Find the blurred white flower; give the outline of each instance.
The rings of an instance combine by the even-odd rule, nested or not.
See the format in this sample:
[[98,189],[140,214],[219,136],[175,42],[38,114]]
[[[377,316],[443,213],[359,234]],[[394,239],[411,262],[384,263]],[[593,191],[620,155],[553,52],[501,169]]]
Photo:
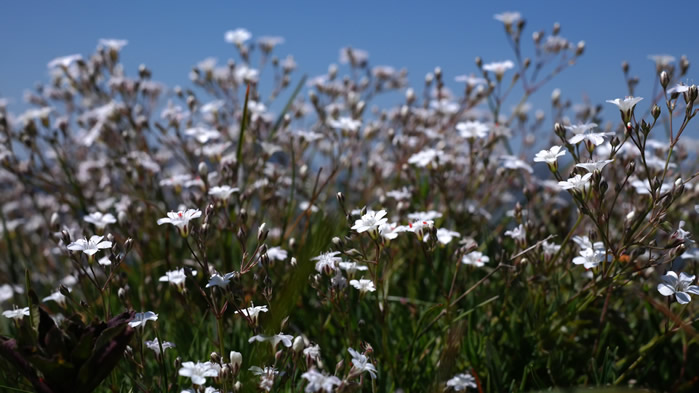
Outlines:
[[493,62],[483,65],[483,70],[495,73],[497,79],[500,80],[506,71],[514,67],[514,63],[509,60],[499,62]]
[[197,126],[199,127],[194,127],[186,129],[185,132],[186,135],[194,137],[199,143],[204,144],[211,140],[219,139],[221,135],[219,131],[214,129],[210,129],[205,127]]
[[468,265],[476,266],[477,267],[481,267],[485,265],[485,263],[489,263],[489,257],[481,252],[479,251],[472,251],[462,257],[462,263]]
[[464,122],[459,122],[456,126],[456,128],[459,132],[461,137],[467,139],[484,138],[487,136],[489,128],[488,125],[478,121],[468,121]]
[[75,62],[83,60],[81,54],[75,54],[56,58],[51,61],[47,65],[49,69],[60,67],[67,68]]
[[83,218],[86,222],[94,224],[97,228],[102,229],[106,227],[107,225],[112,224],[117,222],[116,218],[110,213],[103,214],[103,213],[97,211],[89,214]]
[[206,377],[219,377],[220,365],[210,362],[201,363],[199,362],[196,363],[189,361],[183,363],[181,368],[178,371],[178,375],[190,378],[193,384],[203,386],[206,382]]
[[151,311],[148,311],[143,313],[136,313],[132,319],[128,324],[132,328],[140,327],[144,327],[149,320],[155,322],[158,318],[158,314]]
[[29,316],[30,312],[29,307],[26,307],[22,308],[3,311],[2,315],[7,318],[10,319],[21,320],[25,316]]
[[292,346],[293,336],[281,333],[272,336],[262,335],[256,335],[251,337],[248,341],[249,343],[258,342],[271,342],[274,351],[276,351],[276,346],[281,343],[288,348]]
[[590,269],[595,267],[604,260],[604,251],[596,249],[591,248],[587,248],[580,251],[580,255],[573,258],[573,264],[582,264],[586,269]]
[[529,164],[522,160],[514,156],[508,155],[504,155],[499,158],[503,161],[502,164],[504,168],[516,170],[518,169],[522,169],[529,173],[533,173],[533,168]]
[[592,173],[588,173],[582,176],[578,174],[572,177],[565,181],[559,181],[558,183],[560,187],[564,190],[576,190],[581,191],[588,185],[590,180],[592,176]]
[[681,271],[679,277],[674,271],[669,271],[667,274],[661,277],[661,282],[657,287],[658,291],[664,296],[670,296],[675,295],[678,303],[683,304],[688,304],[691,300],[690,294],[699,295],[699,286],[695,285],[692,285],[696,276],[690,276]]
[[247,30],[243,28],[238,28],[236,29],[227,31],[224,35],[224,40],[229,43],[237,45],[241,45],[251,38],[252,34]]
[[430,166],[434,167],[438,167],[440,163],[444,163],[440,159],[444,154],[441,150],[437,150],[432,148],[428,148],[414,154],[408,159],[408,163],[413,164],[419,167],[426,167]]
[[247,316],[249,318],[250,318],[253,323],[256,323],[261,312],[268,312],[268,307],[266,306],[254,306],[253,304],[253,306],[243,309],[239,311],[235,311],[234,314],[238,314],[240,313]]
[[[173,285],[175,285],[179,287],[183,287],[186,279],[186,276],[184,268],[176,269],[177,270],[168,271],[162,276],[159,279],[160,282],[168,282]],[[196,270],[191,270],[192,276],[196,276],[197,272]]]
[[231,187],[227,185],[222,186],[215,186],[210,188],[208,194],[212,196],[217,199],[224,201],[228,200],[230,196],[234,193],[238,193],[240,188],[235,187]]
[[41,300],[44,302],[53,301],[57,303],[62,306],[65,306],[66,302],[66,298],[60,291],[56,291],[51,294],[51,295],[46,297]]
[[477,388],[477,383],[476,385],[475,379],[472,375],[461,373],[463,374],[458,374],[447,381],[447,387],[451,388],[455,391],[462,391],[468,388]]
[[[154,338],[154,340],[145,341],[145,344],[147,348],[153,351],[158,355],[160,355],[160,345],[158,339],[159,338]],[[166,341],[162,343],[162,347],[163,351],[165,351],[170,348],[174,348],[176,346],[174,343]]]
[[347,273],[351,275],[358,271],[364,271],[368,270],[368,266],[361,265],[355,262],[339,262],[339,267],[343,270],[347,271]]
[[595,172],[596,171],[600,171],[608,164],[614,161],[614,159],[610,159],[612,160],[604,160],[593,162],[584,163],[580,163],[576,164],[576,167],[584,168],[586,170],[591,173]]
[[361,294],[368,292],[374,292],[376,289],[372,281],[367,279],[361,279],[357,280],[350,280],[350,285],[359,290]]
[[511,25],[518,22],[522,17],[520,13],[515,11],[514,12],[510,11],[511,12],[505,12],[497,14],[494,15],[494,19],[503,23],[506,25]]
[[523,224],[519,224],[519,225],[511,230],[509,230],[504,233],[506,236],[510,236],[513,240],[518,241],[522,241],[526,240],[526,232],[524,227]]
[[310,259],[313,261],[317,261],[315,267],[316,271],[320,273],[324,272],[328,274],[335,271],[337,268],[337,264],[342,261],[342,258],[337,256],[341,252],[335,251],[333,252],[329,252],[323,253],[316,257]]
[[98,43],[106,48],[111,49],[109,50],[119,51],[125,46],[129,43],[128,42],[127,40],[119,39],[100,39]]
[[341,117],[338,119],[328,119],[328,125],[333,128],[338,129],[345,131],[356,132],[360,129],[361,125],[361,121],[353,119],[349,117]]
[[301,377],[309,381],[304,390],[306,393],[313,392],[323,391],[329,393],[333,392],[336,386],[342,385],[342,381],[338,377],[334,376],[328,376],[321,373],[314,368],[313,368],[308,371],[303,373]]

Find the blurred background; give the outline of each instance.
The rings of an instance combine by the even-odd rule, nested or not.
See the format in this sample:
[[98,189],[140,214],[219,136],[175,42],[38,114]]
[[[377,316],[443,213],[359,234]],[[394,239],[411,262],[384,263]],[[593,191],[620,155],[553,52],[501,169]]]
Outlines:
[[[80,0],[67,2],[20,1],[3,3],[0,19],[0,97],[7,99],[9,111],[17,113],[27,108],[22,93],[39,81],[48,82],[47,62],[57,57],[77,53],[87,56],[94,50],[100,38],[125,39],[129,42],[120,55],[128,75],[136,75],[138,64],[146,64],[153,72],[153,79],[169,86],[189,84],[188,74],[192,66],[208,57],[216,57],[221,65],[236,55],[234,47],[222,39],[226,31],[241,27],[251,31],[254,40],[261,36],[282,36],[286,41],[274,51],[281,59],[291,53],[298,65],[297,79],[306,74],[311,77],[325,73],[329,64],[338,62],[340,48],[346,46],[368,50],[370,64],[407,68],[411,85],[421,89],[425,74],[439,66],[443,69],[448,88],[461,95],[462,85],[454,81],[454,76],[477,71],[473,58],[480,56],[487,62],[514,59],[501,24],[492,15],[505,11],[520,11],[528,23],[523,38],[526,56],[533,31],[544,29],[549,33],[555,21],[561,24],[560,35],[575,43],[583,39],[586,44],[585,54],[575,67],[567,69],[530,99],[533,108],[548,111],[552,89],[561,88],[563,98],[578,102],[599,103],[628,94],[620,64],[625,60],[630,63],[632,76],[641,77],[636,95],[650,98],[656,67],[648,55],[665,54],[679,58],[685,54],[692,63],[686,83],[698,83],[691,76],[698,75],[699,49],[695,38],[699,1],[674,1],[670,3],[654,1],[480,1],[373,1],[361,0],[342,2],[312,1],[263,2],[223,1],[211,2],[141,1],[97,2]],[[604,103],[606,119],[616,121],[616,107]],[[506,113],[515,105],[518,97],[515,93],[504,106]],[[402,101],[402,96],[381,98],[388,105]],[[695,137],[699,135],[695,124],[688,133]]]

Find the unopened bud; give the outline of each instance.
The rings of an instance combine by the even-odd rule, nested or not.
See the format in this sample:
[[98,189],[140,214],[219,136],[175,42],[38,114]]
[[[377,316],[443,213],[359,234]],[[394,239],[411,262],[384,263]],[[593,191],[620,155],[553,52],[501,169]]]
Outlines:
[[266,223],[262,223],[258,229],[258,231],[257,238],[258,242],[264,242],[266,239],[268,235],[269,231],[267,230],[266,229]]
[[660,116],[661,112],[661,108],[657,105],[654,104],[652,108],[651,109],[651,115],[652,115],[654,119],[656,119]]
[[208,172],[208,167],[205,162],[200,162],[198,166],[198,172],[201,177],[204,178],[207,176]]
[[53,212],[50,219],[50,224],[51,228],[55,230],[59,228],[60,222],[59,223],[60,218],[59,214],[57,212]]
[[210,356],[211,361],[216,364],[221,364],[221,357],[218,353],[214,352],[212,352]]
[[661,85],[664,88],[662,89],[666,89],[670,82],[670,79],[667,72],[663,70],[660,74],[660,77],[659,77]]
[[305,346],[303,338],[301,336],[297,336],[294,340],[293,343],[292,348],[294,352],[298,353],[303,350]]

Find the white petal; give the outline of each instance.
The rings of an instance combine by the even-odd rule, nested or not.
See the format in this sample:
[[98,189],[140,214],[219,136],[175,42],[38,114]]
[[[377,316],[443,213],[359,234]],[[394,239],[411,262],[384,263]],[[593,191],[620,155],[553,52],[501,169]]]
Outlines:
[[657,287],[658,291],[664,296],[670,296],[675,293],[674,288],[673,286],[668,285],[664,283],[660,283]]
[[690,296],[685,292],[678,292],[677,291],[676,296],[678,303],[682,304],[686,304],[690,302],[691,300]]

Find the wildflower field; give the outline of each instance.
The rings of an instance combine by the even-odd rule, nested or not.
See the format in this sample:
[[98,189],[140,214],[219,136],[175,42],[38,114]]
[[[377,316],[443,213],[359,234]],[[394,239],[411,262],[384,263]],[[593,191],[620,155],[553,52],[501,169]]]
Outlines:
[[[638,77],[626,62],[618,73],[628,88],[605,102],[574,106],[555,86],[556,78],[585,55],[585,42],[563,38],[560,26],[531,31],[520,13],[506,11],[490,22],[503,25],[503,61],[475,58],[471,74],[456,76],[461,92],[445,89],[446,70],[434,69],[419,86],[409,86],[406,70],[372,64],[366,51],[346,46],[324,76],[307,77],[292,57],[276,56],[282,37],[255,37],[242,27],[223,34],[234,55],[224,64],[208,58],[196,64],[178,87],[157,83],[158,71],[144,66],[129,71],[119,62],[128,42],[103,38],[93,53],[60,57],[47,64],[52,78],[24,96],[31,108],[14,114],[0,101],[0,391],[56,393],[113,392],[527,392],[570,388],[574,390],[699,392],[699,349],[695,235],[699,230],[699,144],[687,135],[697,135],[697,86],[690,84],[693,69],[687,57],[651,56],[656,71],[639,76],[653,81],[651,91],[637,91]],[[553,91],[547,111],[531,111],[528,98],[542,89]],[[617,115],[603,120],[601,108],[611,106]]]

